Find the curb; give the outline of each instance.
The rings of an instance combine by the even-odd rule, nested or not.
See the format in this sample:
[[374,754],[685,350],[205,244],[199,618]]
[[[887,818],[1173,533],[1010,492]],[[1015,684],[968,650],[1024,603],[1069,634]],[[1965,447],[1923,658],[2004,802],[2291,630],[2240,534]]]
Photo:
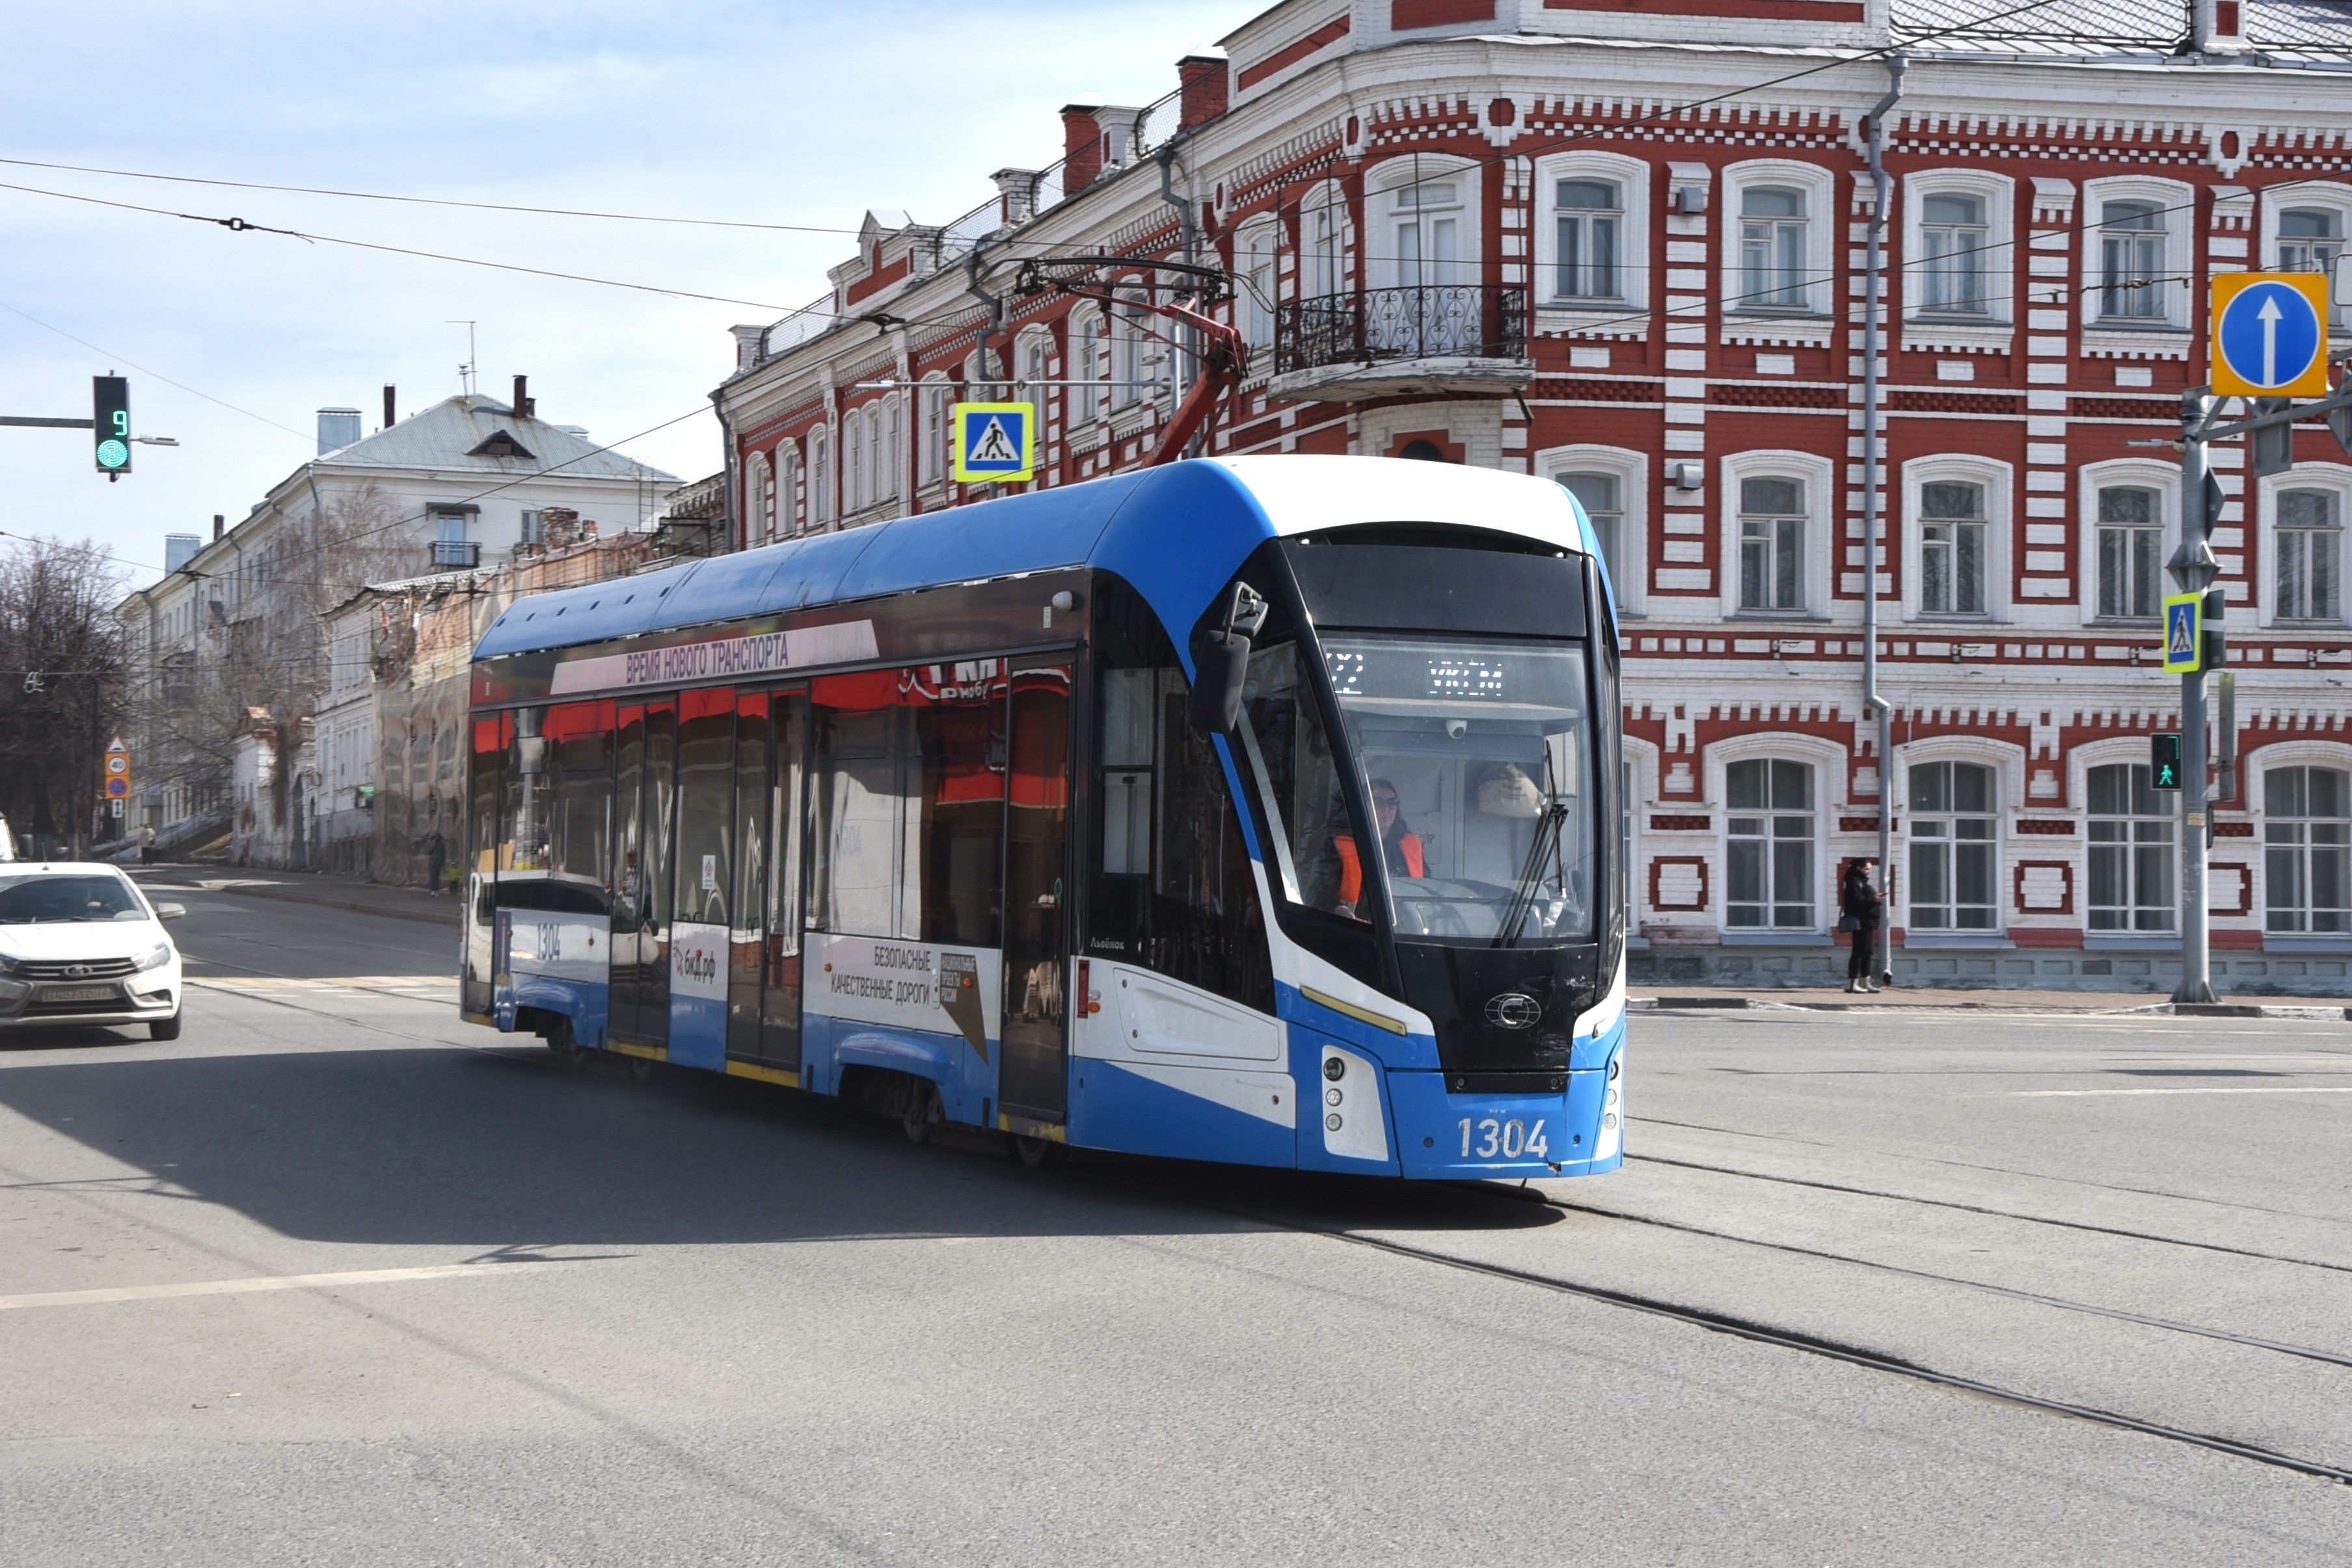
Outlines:
[[457,927],[461,921],[457,907],[429,908],[406,907],[398,903],[341,896],[331,882],[314,889],[298,883],[188,877],[173,879],[155,878],[141,879],[145,885],[180,888],[307,905],[447,927]]

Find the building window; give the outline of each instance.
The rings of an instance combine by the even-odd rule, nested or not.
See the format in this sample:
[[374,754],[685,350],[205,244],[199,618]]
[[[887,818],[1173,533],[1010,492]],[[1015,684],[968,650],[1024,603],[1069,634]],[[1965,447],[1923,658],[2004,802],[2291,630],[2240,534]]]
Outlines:
[[2331,490],[2284,490],[2276,497],[2277,618],[2335,621],[2342,616],[2343,534],[2339,496]]
[[[1112,383],[1111,406],[1116,410],[1127,407],[1142,399],[1145,359],[1145,319],[1142,313],[1132,309],[1123,310],[1113,307],[1112,363],[1110,379]],[[1126,290],[1119,296],[1123,300],[1141,298],[1139,290]]]
[[1791,478],[1759,478],[1742,480],[1739,523],[1739,607],[1744,611],[1791,611],[1804,608],[1802,583],[1805,525],[1803,483]]
[[1727,766],[1727,919],[1734,929],[1811,930],[1817,925],[1812,878],[1814,854],[1813,767],[1800,762],[1759,758]]
[[1310,298],[1331,297],[1343,291],[1347,286],[1345,212],[1337,195],[1327,190],[1322,199],[1302,214],[1301,238],[1305,270],[1301,279],[1301,295]]
[[1574,472],[1557,475],[1557,481],[1578,500],[1591,521],[1613,585],[1618,580],[1622,558],[1621,552],[1623,515],[1621,481],[1617,475],[1594,472]]
[[1099,383],[1102,375],[1105,342],[1105,322],[1100,315],[1089,314],[1079,328],[1077,363],[1073,368],[1073,379],[1082,384],[1072,389],[1074,403],[1073,418],[1082,421],[1097,418],[1104,410],[1103,394]]
[[1919,931],[1990,931],[1995,927],[1996,898],[1994,772],[1988,767],[1958,763],[1916,764],[1909,771],[1912,819],[1910,826],[1910,927]]
[[1808,247],[1804,191],[1790,187],[1756,185],[1743,191],[1741,231],[1741,297],[1738,303],[1740,309],[1800,311],[1808,310],[1810,301],[1806,265]]
[[2166,321],[2165,236],[2161,212],[2155,203],[2141,201],[2110,201],[2103,204],[2101,242],[2101,316],[2109,321]]
[[520,542],[525,544],[535,545],[543,543],[545,537],[542,513],[537,510],[523,510],[520,514]]
[[2289,209],[2279,215],[2279,270],[2328,272],[2344,247],[2340,214],[2328,208]]
[[1460,186],[1452,180],[1425,179],[1412,182],[1391,193],[1391,237],[1398,287],[1410,288],[1444,285],[1465,281]]
[[1239,324],[1247,344],[1261,349],[1274,342],[1278,227],[1268,224],[1243,235],[1238,242],[1236,258],[1240,287]]
[[1624,218],[1621,188],[1614,181],[1570,179],[1559,181],[1556,187],[1556,296],[1563,300],[1616,300],[1622,298],[1619,256]]
[[2269,770],[2265,774],[2266,926],[2271,932],[2292,934],[2344,934],[2352,931],[2352,773],[2322,767],[2299,766]]
[[2155,490],[2117,486],[2099,490],[2097,540],[2098,615],[2113,618],[2153,618],[2158,616],[2161,597],[2162,525]]
[[922,393],[921,479],[927,484],[940,482],[946,471],[947,414],[951,394],[944,385],[927,385]]
[[1985,613],[1985,489],[1981,484],[1961,481],[1930,481],[1921,486],[1921,610],[1926,614],[1979,615]]
[[820,428],[811,432],[809,465],[807,479],[809,521],[813,528],[821,527],[830,520],[833,510],[829,487],[830,477],[826,432]]
[[2088,770],[2089,845],[2089,930],[2097,932],[2170,932],[2174,922],[2174,796],[2154,791],[2147,764],[2111,764]]
[[1984,257],[1990,239],[1983,199],[1976,195],[1950,194],[1927,196],[1922,204],[1922,305],[1927,311],[1951,314],[1983,315],[1989,312],[1984,289]]

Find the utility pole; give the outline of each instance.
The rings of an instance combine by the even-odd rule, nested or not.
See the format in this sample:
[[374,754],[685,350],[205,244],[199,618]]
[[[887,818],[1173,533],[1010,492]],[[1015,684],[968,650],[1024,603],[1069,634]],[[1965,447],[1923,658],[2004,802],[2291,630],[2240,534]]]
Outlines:
[[[2207,683],[2201,647],[2196,670],[2181,675],[2181,737],[2184,760],[2180,793],[2181,891],[2181,977],[2170,998],[2176,1003],[2212,1003],[2208,903]],[[2183,394],[2181,401],[2181,540],[2166,568],[2184,593],[2205,595],[2218,575],[2218,562],[2210,547],[2210,468],[2205,427],[2212,399],[2202,387]]]

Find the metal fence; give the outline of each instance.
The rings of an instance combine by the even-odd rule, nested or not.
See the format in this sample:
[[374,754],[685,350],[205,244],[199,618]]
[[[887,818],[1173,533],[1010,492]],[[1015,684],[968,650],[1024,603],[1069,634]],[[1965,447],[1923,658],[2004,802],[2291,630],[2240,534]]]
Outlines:
[[1278,303],[1276,313],[1275,369],[1279,373],[1334,365],[1433,358],[1524,359],[1527,353],[1528,303],[1524,287],[1479,284],[1441,284],[1358,291]]

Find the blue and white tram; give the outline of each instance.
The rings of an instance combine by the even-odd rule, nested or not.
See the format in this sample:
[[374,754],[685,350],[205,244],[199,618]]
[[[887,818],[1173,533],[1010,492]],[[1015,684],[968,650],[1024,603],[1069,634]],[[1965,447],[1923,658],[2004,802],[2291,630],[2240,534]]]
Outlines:
[[943,1121],[1010,1133],[1032,1161],[1068,1145],[1228,1162],[1441,1179],[1602,1173],[1622,1162],[1625,904],[1616,628],[1590,526],[1563,489],[1528,477],[1414,461],[1303,456],[1196,461],[929,514],[520,600],[475,649],[465,1014],[496,1028],[864,1100],[922,1130]]

